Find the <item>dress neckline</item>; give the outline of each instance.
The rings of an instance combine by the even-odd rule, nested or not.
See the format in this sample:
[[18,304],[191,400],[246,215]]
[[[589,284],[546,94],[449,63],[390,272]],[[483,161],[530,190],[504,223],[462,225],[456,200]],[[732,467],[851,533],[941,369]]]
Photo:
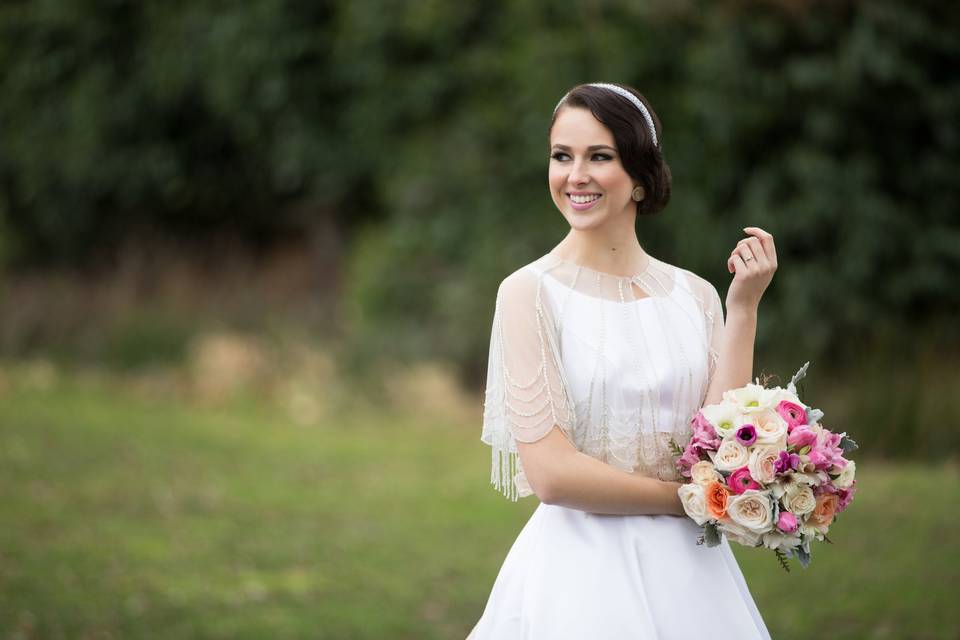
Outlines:
[[568,259],[562,258],[551,251],[547,255],[554,259],[556,262],[574,267],[586,273],[613,279],[618,280],[627,280],[631,281],[639,279],[649,272],[651,265],[656,259],[649,254],[646,254],[648,259],[644,267],[631,275],[623,275],[615,274],[590,268]]

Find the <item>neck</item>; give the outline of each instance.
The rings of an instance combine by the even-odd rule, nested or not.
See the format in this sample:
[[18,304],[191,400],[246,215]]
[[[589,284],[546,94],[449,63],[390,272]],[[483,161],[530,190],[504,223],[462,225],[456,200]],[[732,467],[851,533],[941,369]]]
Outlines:
[[618,235],[606,233],[602,233],[600,229],[592,230],[583,230],[571,229],[567,235],[555,248],[552,252],[564,259],[570,260],[591,269],[607,273],[629,275],[636,273],[647,265],[649,256],[640,244],[635,231]]

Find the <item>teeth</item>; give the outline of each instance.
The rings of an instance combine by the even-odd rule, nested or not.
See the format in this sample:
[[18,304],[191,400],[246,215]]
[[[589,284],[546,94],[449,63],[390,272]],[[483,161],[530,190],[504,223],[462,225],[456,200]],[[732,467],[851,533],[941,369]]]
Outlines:
[[582,204],[586,203],[591,202],[599,198],[600,196],[596,194],[588,195],[575,195],[571,194],[570,197],[573,202],[578,204]]

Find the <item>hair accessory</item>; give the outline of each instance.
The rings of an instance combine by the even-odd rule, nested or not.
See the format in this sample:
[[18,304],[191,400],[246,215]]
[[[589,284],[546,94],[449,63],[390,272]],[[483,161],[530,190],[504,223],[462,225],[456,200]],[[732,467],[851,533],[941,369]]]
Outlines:
[[[653,120],[643,102],[632,93],[617,85],[606,83],[590,83],[586,85],[608,89],[629,100],[637,107],[642,114],[648,126],[654,145],[658,145],[656,132]],[[554,115],[569,95],[569,91],[557,104],[554,110]]]

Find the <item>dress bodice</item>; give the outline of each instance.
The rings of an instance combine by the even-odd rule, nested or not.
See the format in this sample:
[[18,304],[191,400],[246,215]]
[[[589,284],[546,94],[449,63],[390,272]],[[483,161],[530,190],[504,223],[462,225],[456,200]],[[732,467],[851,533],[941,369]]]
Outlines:
[[556,424],[577,449],[622,470],[667,480],[678,480],[671,439],[682,446],[690,434],[690,419],[702,404],[715,368],[723,319],[719,296],[712,284],[691,272],[651,258],[642,272],[626,277],[594,271],[549,253],[509,275],[500,285],[494,317],[484,414],[483,441],[493,447],[492,483],[512,499],[532,494],[516,452],[516,441],[533,442],[545,436]]

